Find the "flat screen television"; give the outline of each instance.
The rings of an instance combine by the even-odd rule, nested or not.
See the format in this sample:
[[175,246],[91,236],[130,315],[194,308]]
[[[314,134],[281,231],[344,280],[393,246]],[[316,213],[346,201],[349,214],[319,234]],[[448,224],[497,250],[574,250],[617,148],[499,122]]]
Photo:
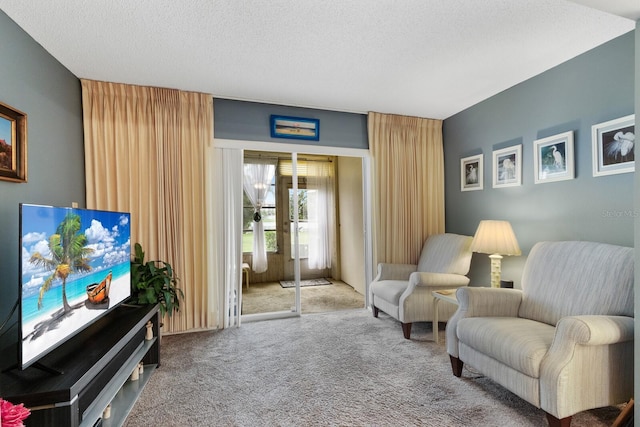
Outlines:
[[31,365],[129,298],[131,294],[130,275],[130,213],[25,204],[20,204],[20,326],[19,361],[22,370]]

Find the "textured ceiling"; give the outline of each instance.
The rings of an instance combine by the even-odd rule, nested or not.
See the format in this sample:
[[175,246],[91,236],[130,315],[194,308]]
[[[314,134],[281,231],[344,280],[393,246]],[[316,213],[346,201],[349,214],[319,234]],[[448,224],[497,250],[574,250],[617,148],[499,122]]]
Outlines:
[[352,112],[373,111],[444,119],[476,103],[635,28],[635,19],[640,18],[640,0],[481,0],[283,0],[261,1],[239,0],[88,0],[0,0],[0,8],[77,77],[211,93],[215,97]]

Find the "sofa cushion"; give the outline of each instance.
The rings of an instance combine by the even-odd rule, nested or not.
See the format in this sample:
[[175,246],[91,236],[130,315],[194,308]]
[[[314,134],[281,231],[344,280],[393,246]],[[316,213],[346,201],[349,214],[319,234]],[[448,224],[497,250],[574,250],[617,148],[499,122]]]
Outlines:
[[[541,360],[546,354],[552,342],[556,328],[544,323],[521,318],[503,317],[472,317],[459,320],[457,328],[457,333],[459,341],[496,360],[530,377],[539,378]],[[472,366],[473,360],[464,360]]]
[[373,282],[371,285],[371,291],[376,298],[380,298],[385,301],[395,303],[393,304],[398,305],[400,297],[408,287],[408,281],[400,280],[383,280],[385,281]]
[[577,315],[611,315],[634,316],[633,282],[634,278],[634,253],[632,248],[592,242],[574,241],[570,242],[540,242],[533,247],[527,259],[522,278],[523,298],[518,316],[555,325],[561,317]]
[[424,244],[418,264],[417,271],[423,272],[442,273],[449,273],[453,274],[466,275],[469,271],[472,254],[470,248],[473,238],[469,236],[446,233],[445,234],[433,235],[428,238]]

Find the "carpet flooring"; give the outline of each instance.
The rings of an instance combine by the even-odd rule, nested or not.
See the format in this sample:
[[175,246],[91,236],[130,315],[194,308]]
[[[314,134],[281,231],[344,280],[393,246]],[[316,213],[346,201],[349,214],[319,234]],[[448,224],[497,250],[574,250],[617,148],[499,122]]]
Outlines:
[[[433,343],[430,323],[414,324],[411,341],[404,339],[399,323],[382,312],[377,320],[366,308],[245,324],[241,327],[216,331],[181,334],[161,337],[161,366],[152,376],[125,423],[126,427],[163,426],[499,426],[547,426],[544,413],[486,378],[466,369],[461,378],[453,377],[444,344]],[[572,427],[610,426],[620,412],[620,406],[581,412],[573,417]]]
[[[364,296],[342,281],[331,279],[333,283],[331,286],[313,286],[301,288],[301,306],[303,314],[324,312],[358,308],[364,308]],[[266,282],[264,283],[252,283],[249,288],[243,287],[242,294],[242,315],[285,311],[290,311],[295,304],[295,288],[284,288],[277,282]]]

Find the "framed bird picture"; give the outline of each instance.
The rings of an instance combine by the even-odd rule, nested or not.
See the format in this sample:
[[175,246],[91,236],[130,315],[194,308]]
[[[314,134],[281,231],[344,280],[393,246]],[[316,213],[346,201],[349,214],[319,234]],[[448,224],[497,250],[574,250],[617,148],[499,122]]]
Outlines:
[[635,138],[635,115],[629,115],[618,119],[597,124],[592,126],[593,166],[593,177],[599,176],[626,173],[635,171],[635,158],[634,154]]
[[568,180],[574,179],[574,144],[573,131],[570,131],[533,141],[534,154],[534,183],[536,184]]
[[513,146],[493,151],[493,188],[520,186],[522,185],[522,144]]
[[470,191],[483,190],[483,157],[482,153],[477,155],[461,158],[460,162],[461,184],[461,191]]

